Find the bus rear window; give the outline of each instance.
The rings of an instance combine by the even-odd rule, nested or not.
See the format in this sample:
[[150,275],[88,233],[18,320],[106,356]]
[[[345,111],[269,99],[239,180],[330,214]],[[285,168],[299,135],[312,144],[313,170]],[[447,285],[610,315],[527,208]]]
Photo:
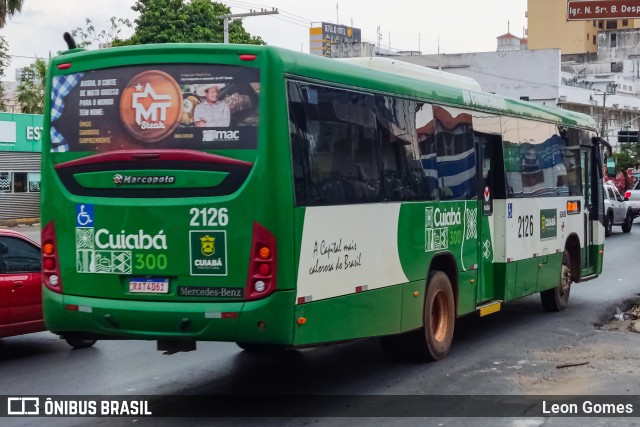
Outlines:
[[173,64],[169,65],[120,67],[52,77],[51,121],[51,152],[77,151],[108,152],[117,150],[164,149],[257,149],[258,106],[260,89],[258,69],[237,66],[198,64]]

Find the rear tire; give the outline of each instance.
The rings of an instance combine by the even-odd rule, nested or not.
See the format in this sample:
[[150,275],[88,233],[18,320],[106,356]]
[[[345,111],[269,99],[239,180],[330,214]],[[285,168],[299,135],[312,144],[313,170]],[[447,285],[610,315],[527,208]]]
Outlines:
[[557,287],[543,291],[540,294],[543,307],[546,312],[556,312],[563,311],[568,304],[570,293],[572,280],[571,273],[571,261],[569,253],[565,248],[563,255],[560,277],[560,282]]
[[605,224],[604,223],[605,231],[605,237],[608,237],[612,235],[613,221],[613,219],[611,213],[607,213],[604,218]]
[[380,342],[383,349],[392,359],[427,361],[440,360],[448,354],[452,343],[455,321],[455,300],[451,284],[447,275],[440,271],[432,271],[429,276],[423,314],[423,327],[418,330],[398,335],[381,337]]
[[624,233],[628,233],[631,231],[633,223],[633,219],[634,219],[630,211],[627,211],[624,222],[622,226],[622,230]]
[[71,337],[63,337],[63,338],[67,343],[67,344],[76,349],[88,348],[94,345],[97,341],[98,340],[92,339],[87,339]]

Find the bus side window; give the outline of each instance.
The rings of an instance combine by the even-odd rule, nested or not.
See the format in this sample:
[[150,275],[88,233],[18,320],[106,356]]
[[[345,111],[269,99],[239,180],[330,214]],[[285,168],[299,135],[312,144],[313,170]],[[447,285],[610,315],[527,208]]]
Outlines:
[[383,187],[386,199],[396,201],[429,200],[431,196],[420,160],[420,148],[418,142],[416,125],[415,121],[417,106],[416,102],[408,100],[383,96],[377,96],[376,101],[376,113],[378,121],[378,138],[380,142],[380,153],[382,168]]
[[435,106],[434,111],[435,121],[436,159],[438,179],[440,187],[440,200],[468,200],[477,199],[476,155],[471,114],[464,110],[449,107]]

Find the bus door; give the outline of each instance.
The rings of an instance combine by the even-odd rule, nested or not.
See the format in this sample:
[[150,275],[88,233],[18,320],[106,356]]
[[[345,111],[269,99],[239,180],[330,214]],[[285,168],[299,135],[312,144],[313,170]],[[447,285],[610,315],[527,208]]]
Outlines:
[[505,199],[504,175],[502,157],[502,137],[500,117],[483,114],[473,116],[474,137],[478,154],[478,194],[477,241],[478,277],[476,304],[480,305],[493,300],[502,299],[504,292],[504,284],[495,280],[495,272],[493,239],[492,232],[496,232],[494,211],[498,213],[505,200],[498,201],[498,205],[494,206],[496,199]]
[[592,179],[593,169],[592,147],[581,146],[580,156],[581,166],[581,176],[584,201],[584,205],[582,208],[583,224],[582,239],[583,244],[581,250],[581,268],[583,275],[591,273],[595,263],[594,255],[590,249],[593,245],[593,230],[591,224],[593,220],[598,221],[598,216],[593,202],[594,198],[594,184]]

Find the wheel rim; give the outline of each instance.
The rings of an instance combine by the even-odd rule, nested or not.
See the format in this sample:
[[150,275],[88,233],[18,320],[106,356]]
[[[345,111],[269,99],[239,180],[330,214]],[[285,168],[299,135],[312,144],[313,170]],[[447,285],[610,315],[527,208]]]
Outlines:
[[559,289],[559,293],[563,297],[569,293],[571,282],[571,274],[569,269],[567,265],[563,264],[562,266],[561,275],[561,285]]
[[436,341],[441,342],[445,340],[449,326],[449,309],[445,292],[439,289],[434,297],[433,307],[431,314],[431,323],[432,335]]

